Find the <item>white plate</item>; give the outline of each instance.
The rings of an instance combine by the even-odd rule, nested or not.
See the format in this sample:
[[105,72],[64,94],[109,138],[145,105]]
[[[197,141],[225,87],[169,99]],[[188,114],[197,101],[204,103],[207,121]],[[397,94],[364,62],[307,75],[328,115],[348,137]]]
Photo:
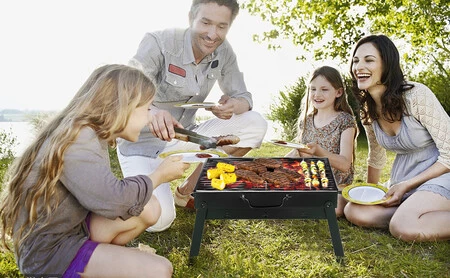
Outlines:
[[350,202],[366,205],[374,205],[383,203],[389,199],[383,199],[383,198],[388,190],[386,187],[380,185],[368,183],[360,183],[352,185],[345,187],[342,191],[342,196]]
[[286,141],[274,139],[270,141],[272,142],[271,143],[276,145],[286,147],[300,149],[309,149],[307,145],[299,143],[286,142]]
[[196,153],[190,152],[186,152],[188,153],[180,153],[169,155],[172,156],[177,155],[181,155],[183,156],[182,161],[187,163],[191,163],[204,162],[209,158],[217,158],[220,156],[219,155],[211,153],[204,153],[200,152]]
[[213,107],[218,105],[217,103],[211,102],[203,102],[201,103],[179,103],[174,105],[175,107],[179,107],[187,109],[193,109],[204,108],[208,108]]
[[227,157],[227,154],[225,153],[220,152],[212,150],[206,150],[204,151],[178,151],[166,152],[159,155],[160,158],[163,158],[174,155],[181,155],[183,156],[182,160],[187,163],[191,163],[204,162],[210,157],[200,157],[198,156],[204,155],[208,155],[212,158],[223,157]]

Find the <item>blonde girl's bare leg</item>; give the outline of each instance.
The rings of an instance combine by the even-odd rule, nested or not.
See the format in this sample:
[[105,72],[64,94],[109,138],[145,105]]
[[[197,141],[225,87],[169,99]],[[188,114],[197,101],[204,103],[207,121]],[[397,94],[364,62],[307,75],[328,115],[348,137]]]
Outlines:
[[144,252],[137,249],[114,245],[112,244],[99,244],[93,253],[81,277],[94,277],[98,278],[105,277],[111,278],[118,277],[171,277],[173,272],[173,268],[171,262],[165,258],[161,256]]
[[118,245],[124,245],[138,236],[148,227],[156,223],[161,213],[161,209],[158,200],[153,195],[149,201],[145,206],[143,212],[138,216],[129,218],[125,221],[119,218],[113,220],[100,216],[96,214],[92,214],[90,224],[91,240],[102,243],[110,243]]
[[421,241],[444,240],[450,239],[450,200],[436,193],[425,191],[417,191],[402,203],[392,218],[390,225],[390,232],[396,237],[402,240],[409,241]]

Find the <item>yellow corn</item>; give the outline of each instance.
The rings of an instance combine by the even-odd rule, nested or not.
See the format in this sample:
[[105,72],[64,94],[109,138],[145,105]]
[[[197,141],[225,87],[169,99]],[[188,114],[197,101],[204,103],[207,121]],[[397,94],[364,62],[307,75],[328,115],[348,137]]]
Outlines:
[[207,170],[207,177],[208,179],[212,179],[219,178],[220,176],[224,171],[220,169],[216,168],[212,168]]
[[220,179],[224,181],[226,185],[227,184],[231,184],[236,182],[237,181],[237,177],[235,173],[223,173],[221,174],[220,175]]
[[217,168],[222,170],[228,173],[234,172],[235,170],[235,166],[231,164],[222,162],[218,162],[216,166]]
[[225,187],[226,186],[224,180],[215,178],[214,177],[211,181],[211,186],[216,189],[221,190],[223,190]]

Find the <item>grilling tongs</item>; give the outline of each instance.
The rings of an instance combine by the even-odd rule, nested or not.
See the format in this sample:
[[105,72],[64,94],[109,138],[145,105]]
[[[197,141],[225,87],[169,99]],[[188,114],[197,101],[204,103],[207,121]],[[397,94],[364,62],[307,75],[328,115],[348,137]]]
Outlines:
[[216,148],[216,140],[212,138],[208,137],[186,129],[175,127],[174,126],[175,134],[175,138],[186,142],[192,142],[200,145],[207,149],[214,148]]

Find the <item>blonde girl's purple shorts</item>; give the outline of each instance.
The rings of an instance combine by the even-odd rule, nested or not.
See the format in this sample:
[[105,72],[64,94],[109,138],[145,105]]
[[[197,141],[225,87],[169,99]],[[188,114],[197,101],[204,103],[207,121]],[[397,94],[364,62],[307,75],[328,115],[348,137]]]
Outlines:
[[[80,277],[80,273],[83,273],[85,268],[87,265],[91,257],[93,252],[99,243],[92,241],[88,239],[81,247],[78,251],[75,257],[65,272],[62,277],[65,278],[71,278]],[[91,213],[86,218],[86,223],[89,230],[90,228],[90,223]]]

